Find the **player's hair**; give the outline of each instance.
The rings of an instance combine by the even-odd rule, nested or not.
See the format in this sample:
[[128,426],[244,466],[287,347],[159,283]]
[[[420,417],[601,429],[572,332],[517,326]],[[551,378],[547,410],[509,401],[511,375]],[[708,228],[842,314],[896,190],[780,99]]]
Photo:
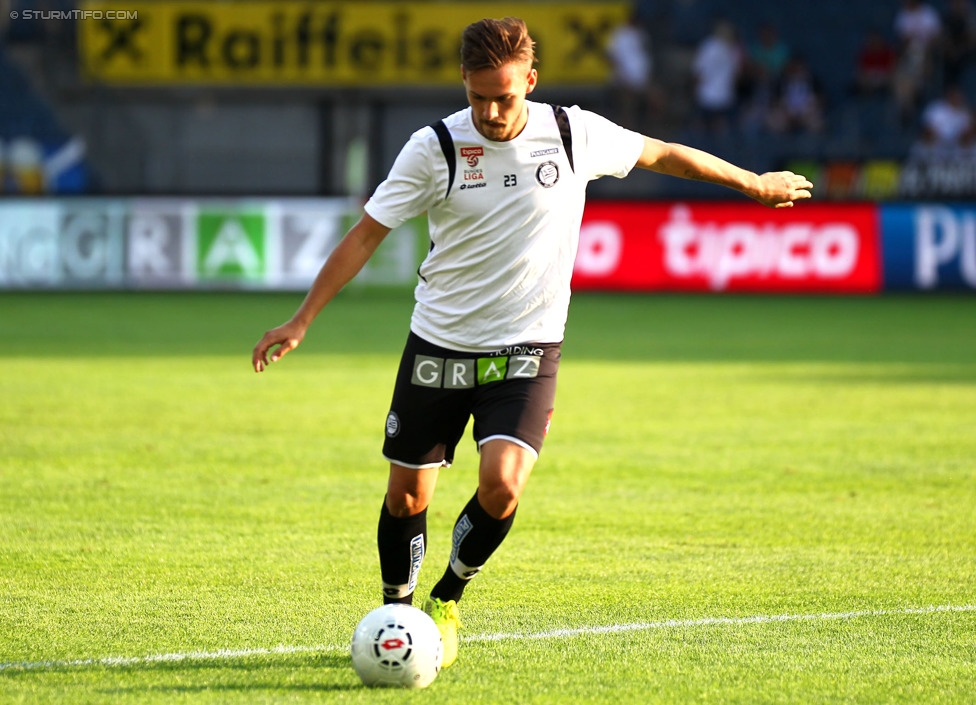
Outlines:
[[484,19],[467,26],[462,34],[461,63],[465,70],[471,72],[483,69],[496,69],[508,63],[526,63],[530,66],[535,62],[534,41],[529,35],[525,22],[517,17],[507,17],[503,19]]

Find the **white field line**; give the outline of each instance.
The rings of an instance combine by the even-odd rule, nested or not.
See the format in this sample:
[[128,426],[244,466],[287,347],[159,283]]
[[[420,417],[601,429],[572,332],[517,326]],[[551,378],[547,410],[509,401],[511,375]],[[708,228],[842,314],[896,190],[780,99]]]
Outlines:
[[509,640],[554,639],[585,635],[614,633],[663,629],[674,629],[707,626],[743,625],[806,621],[847,620],[871,617],[915,615],[926,615],[940,613],[976,611],[976,604],[962,606],[933,606],[922,608],[887,610],[853,611],[849,612],[789,615],[762,615],[743,617],[717,617],[682,620],[675,620],[563,629],[532,633],[508,633],[488,634],[465,637],[465,641],[479,642]]
[[[809,614],[761,615],[742,617],[711,617],[682,620],[671,620],[562,629],[523,633],[516,632],[473,635],[462,638],[464,642],[487,642],[571,638],[569,637],[664,629],[676,629],[715,626],[735,626],[810,621],[843,620],[889,616],[928,615],[948,613],[976,612],[976,605],[947,605],[905,609],[891,609]],[[348,645],[320,645],[316,646],[281,646],[265,648],[158,654],[138,657],[112,657],[41,661],[0,663],[0,671],[53,669],[95,667],[121,667],[192,661],[217,661],[249,657],[291,654],[341,652],[347,651]]]

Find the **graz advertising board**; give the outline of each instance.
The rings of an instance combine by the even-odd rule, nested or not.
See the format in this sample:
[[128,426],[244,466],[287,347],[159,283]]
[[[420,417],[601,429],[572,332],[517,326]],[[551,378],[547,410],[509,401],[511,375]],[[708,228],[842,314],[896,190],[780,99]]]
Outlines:
[[[244,201],[147,199],[68,199],[0,201],[0,287],[79,288],[173,288],[220,287],[304,289],[309,286],[324,261],[355,218],[359,203],[343,199],[286,199]],[[418,254],[427,248],[426,220],[419,217],[392,232],[356,280],[360,284],[401,286],[415,284]]]

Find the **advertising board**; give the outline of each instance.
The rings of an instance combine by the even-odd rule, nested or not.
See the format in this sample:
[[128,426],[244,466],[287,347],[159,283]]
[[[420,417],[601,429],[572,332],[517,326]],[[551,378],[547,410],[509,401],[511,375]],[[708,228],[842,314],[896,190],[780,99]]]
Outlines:
[[826,205],[808,204],[792,209],[771,210],[752,203],[641,203],[594,202],[586,208],[574,274],[574,288],[649,291],[708,291],[798,293],[871,293],[880,290],[881,278],[877,208],[869,205]]
[[[0,201],[0,288],[259,288],[305,290],[310,286],[323,262],[360,213],[360,202],[347,199],[131,199],[29,199]],[[416,282],[416,267],[428,244],[426,217],[416,218],[392,231],[351,286],[413,286]]]
[[919,205],[899,204],[883,207],[881,211],[885,280],[885,288],[893,290],[976,290],[976,206],[969,204],[925,204]]
[[[584,213],[573,277],[574,290],[630,291],[867,294],[887,290],[976,290],[976,206],[969,204],[806,204],[792,209],[774,210],[746,202],[657,202],[591,201]],[[243,288],[304,291],[311,285],[324,260],[361,213],[361,202],[342,198],[196,199],[148,198],[73,198],[8,199],[0,201],[0,289],[46,288],[89,289]],[[420,215],[393,231],[350,285],[413,287],[417,280],[416,271],[429,246],[426,215]]]
[[124,276],[123,245],[122,234],[124,211],[119,202],[110,200],[76,200],[52,201],[28,199],[14,199],[0,202],[0,287],[109,287],[122,285]]
[[188,84],[278,86],[348,86],[459,85],[459,51],[462,29],[482,17],[519,16],[525,20],[537,44],[537,55],[548,84],[605,84],[610,74],[604,51],[610,32],[628,19],[628,2],[557,2],[535,3],[501,2],[304,2],[285,0],[226,3],[194,1],[91,0],[73,12],[85,21],[77,22],[80,59],[85,77],[107,84],[132,85]]

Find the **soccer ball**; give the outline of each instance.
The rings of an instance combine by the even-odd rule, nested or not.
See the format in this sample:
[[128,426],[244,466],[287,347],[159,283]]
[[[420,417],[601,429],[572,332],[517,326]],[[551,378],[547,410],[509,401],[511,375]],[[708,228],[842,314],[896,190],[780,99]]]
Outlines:
[[366,686],[398,686],[412,688],[424,688],[436,678],[442,664],[443,648],[439,629],[429,615],[417,608],[403,604],[388,604],[371,611],[359,622],[352,637],[351,652],[353,667]]

